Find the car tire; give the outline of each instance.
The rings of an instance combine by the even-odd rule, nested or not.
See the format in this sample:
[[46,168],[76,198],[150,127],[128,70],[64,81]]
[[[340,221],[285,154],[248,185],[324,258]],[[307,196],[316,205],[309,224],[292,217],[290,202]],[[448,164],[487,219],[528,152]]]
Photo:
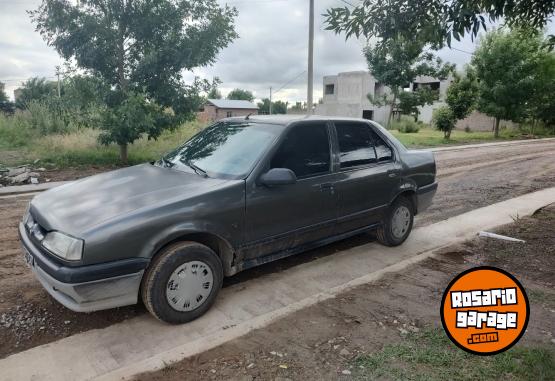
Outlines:
[[215,252],[206,246],[195,242],[178,242],[167,247],[153,259],[143,278],[141,286],[141,293],[144,304],[150,313],[159,320],[173,324],[181,324],[194,320],[208,311],[214,302],[221,288],[223,280],[223,271],[222,262]]
[[412,203],[408,198],[401,196],[396,199],[389,207],[382,225],[377,230],[377,238],[380,243],[386,246],[397,246],[403,243],[409,235],[412,229],[414,218],[414,208]]

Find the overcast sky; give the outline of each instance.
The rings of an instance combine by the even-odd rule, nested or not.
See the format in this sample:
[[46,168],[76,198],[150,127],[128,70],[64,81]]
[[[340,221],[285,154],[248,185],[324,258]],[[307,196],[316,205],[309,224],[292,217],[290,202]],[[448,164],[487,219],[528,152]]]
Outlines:
[[[274,98],[293,102],[306,100],[306,76],[308,36],[308,0],[228,0],[228,4],[236,7],[239,12],[236,27],[240,37],[220,53],[213,67],[198,68],[189,78],[195,75],[210,79],[216,75],[222,82],[220,88],[223,94],[237,87],[252,91],[257,98],[268,97],[270,85],[275,91],[290,81],[297,78],[276,94]],[[4,82],[9,96],[13,97],[13,90],[19,86],[22,80],[35,76],[54,78],[55,66],[63,63],[55,51],[46,45],[31,23],[26,10],[37,8],[41,0],[0,0],[0,82]],[[315,101],[322,95],[322,77],[340,72],[368,69],[361,51],[363,43],[353,39],[346,41],[343,37],[324,30],[322,13],[329,7],[345,5],[338,0],[316,0],[314,67]],[[456,42],[453,47],[461,50],[444,49],[438,53],[445,60],[462,66],[470,60],[470,54],[459,51],[473,52],[475,44],[468,38],[461,42]],[[218,0],[222,4],[227,2]]]

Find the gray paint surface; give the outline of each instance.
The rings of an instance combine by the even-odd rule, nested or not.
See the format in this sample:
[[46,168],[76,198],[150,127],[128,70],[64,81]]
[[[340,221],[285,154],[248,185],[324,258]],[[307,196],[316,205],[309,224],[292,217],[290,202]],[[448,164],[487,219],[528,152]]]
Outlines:
[[[431,151],[409,151],[385,130],[376,124],[358,119],[340,118],[369,125],[393,148],[394,160],[340,170],[337,141],[331,137],[332,161],[330,173],[300,180],[294,184],[272,187],[261,186],[259,179],[268,169],[269,160],[289,130],[300,124],[326,123],[332,137],[334,131],[333,118],[309,117],[271,117],[252,116],[251,121],[281,126],[281,137],[244,179],[225,179],[209,178],[186,172],[145,164],[100,174],[52,189],[37,196],[31,201],[31,212],[38,223],[47,231],[56,230],[84,240],[83,260],[64,264],[73,267],[118,261],[135,258],[150,258],[169,242],[182,239],[199,241],[213,248],[222,259],[225,275],[231,275],[247,267],[244,261],[324,240],[380,222],[387,207],[399,194],[406,192],[417,203],[416,191],[435,181],[435,162]],[[245,120],[231,117],[230,121]]]

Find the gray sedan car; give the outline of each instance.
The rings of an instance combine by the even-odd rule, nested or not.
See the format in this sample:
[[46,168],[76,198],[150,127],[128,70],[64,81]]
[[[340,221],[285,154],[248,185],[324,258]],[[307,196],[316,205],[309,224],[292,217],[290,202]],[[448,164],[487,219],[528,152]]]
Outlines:
[[46,290],[60,303],[72,310],[86,312],[134,304],[141,298],[149,311],[158,319],[172,323],[187,322],[205,313],[214,302],[225,276],[231,276],[240,271],[371,230],[376,230],[378,241],[389,246],[400,245],[411,232],[414,215],[429,206],[436,191],[434,156],[430,151],[409,151],[387,131],[375,123],[367,120],[313,116],[292,118],[252,116],[244,118],[229,118],[213,124],[158,161],[100,174],[46,191],[33,199],[19,227],[19,232],[26,260]]

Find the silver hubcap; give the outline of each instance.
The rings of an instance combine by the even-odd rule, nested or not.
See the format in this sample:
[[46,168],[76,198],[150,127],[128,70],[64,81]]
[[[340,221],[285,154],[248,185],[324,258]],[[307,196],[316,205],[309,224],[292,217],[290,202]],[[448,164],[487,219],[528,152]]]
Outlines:
[[192,311],[204,303],[210,294],[213,286],[213,273],[209,266],[203,262],[199,261],[191,261],[181,265],[173,272],[168,281],[166,288],[166,295],[169,305],[177,311]]
[[402,238],[406,233],[409,228],[410,220],[410,213],[409,209],[405,206],[399,206],[395,211],[393,215],[392,222],[392,231],[393,235],[397,238]]

